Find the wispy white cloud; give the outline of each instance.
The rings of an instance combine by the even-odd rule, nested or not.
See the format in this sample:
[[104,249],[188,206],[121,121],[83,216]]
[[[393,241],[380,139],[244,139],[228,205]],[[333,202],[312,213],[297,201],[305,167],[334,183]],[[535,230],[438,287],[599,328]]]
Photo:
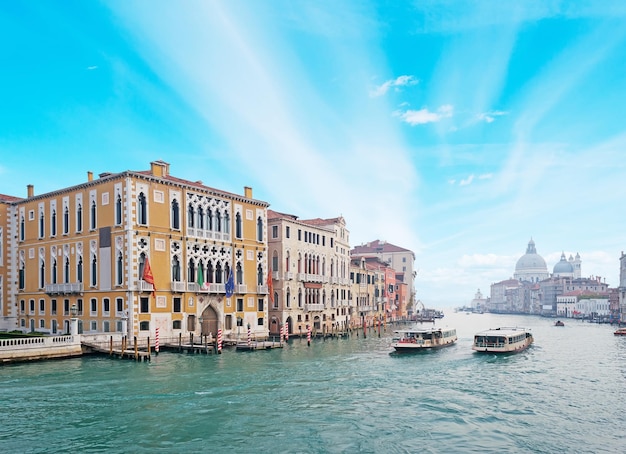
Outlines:
[[487,123],[492,123],[495,119],[496,117],[506,115],[508,114],[508,112],[502,111],[496,111],[498,110],[494,111],[484,112],[477,115],[477,117],[479,121],[483,121]]
[[89,66],[85,69],[90,70],[94,70],[98,69],[98,66]]
[[408,123],[412,126],[429,123],[438,122],[445,118],[453,117],[454,109],[452,105],[443,105],[433,112],[425,108],[418,110],[395,111],[393,115],[400,118],[404,122]]
[[378,97],[383,95],[387,93],[389,89],[393,87],[397,90],[399,90],[399,87],[415,85],[419,83],[418,79],[411,75],[403,75],[394,79],[388,80],[382,84],[376,87],[370,91],[370,97]]
[[[459,186],[467,186],[473,183],[475,179],[482,180],[488,180],[492,178],[493,178],[493,174],[489,173],[485,173],[487,174],[481,174],[477,176],[475,174],[471,174],[458,182]],[[457,181],[456,179],[449,179],[447,184],[454,185],[455,185]]]

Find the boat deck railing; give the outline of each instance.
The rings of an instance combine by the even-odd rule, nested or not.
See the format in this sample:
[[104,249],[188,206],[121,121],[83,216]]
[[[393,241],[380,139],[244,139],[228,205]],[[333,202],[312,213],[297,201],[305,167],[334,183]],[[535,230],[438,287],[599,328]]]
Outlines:
[[474,346],[481,348],[504,348],[506,344],[507,343],[499,342],[475,342]]

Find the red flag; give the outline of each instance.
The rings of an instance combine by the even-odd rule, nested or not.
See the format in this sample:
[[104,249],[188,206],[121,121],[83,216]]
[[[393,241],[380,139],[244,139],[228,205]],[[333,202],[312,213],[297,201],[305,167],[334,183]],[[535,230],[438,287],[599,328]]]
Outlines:
[[269,297],[269,301],[272,302],[273,302],[273,288],[272,271],[270,268],[268,271],[267,284]]
[[153,274],[150,265],[148,257],[146,257],[145,260],[143,272],[143,276],[142,277],[145,282],[152,284],[153,288],[153,296],[155,296],[156,288],[156,287]]

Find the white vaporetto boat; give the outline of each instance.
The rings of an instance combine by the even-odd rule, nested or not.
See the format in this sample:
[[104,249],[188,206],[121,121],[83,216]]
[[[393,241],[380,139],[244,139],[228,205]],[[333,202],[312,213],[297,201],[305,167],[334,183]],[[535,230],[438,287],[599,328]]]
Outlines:
[[452,345],[457,341],[456,329],[446,328],[415,328],[417,329],[402,330],[394,331],[394,335],[392,341],[392,347],[398,352],[404,352],[415,351],[445,347]]
[[530,329],[518,327],[500,327],[483,331],[475,334],[472,349],[478,352],[497,353],[514,353],[522,351],[529,347],[533,343],[534,339]]

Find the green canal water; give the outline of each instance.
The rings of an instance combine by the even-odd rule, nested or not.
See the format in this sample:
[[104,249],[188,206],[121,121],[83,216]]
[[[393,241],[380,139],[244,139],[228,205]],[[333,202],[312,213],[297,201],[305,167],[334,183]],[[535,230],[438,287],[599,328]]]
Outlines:
[[[0,399],[3,417],[0,426],[0,451],[8,453],[91,452],[282,453],[613,453],[626,452],[626,338],[612,336],[614,327],[567,320],[565,327],[553,327],[554,320],[538,317],[446,312],[445,318],[437,321],[436,326],[456,327],[460,339],[454,346],[438,351],[399,355],[391,352],[391,329],[343,339],[314,340],[309,347],[305,339],[291,339],[284,349],[244,352],[226,349],[222,355],[198,355],[163,353],[145,362],[95,357],[0,366]],[[536,344],[521,354],[500,357],[475,353],[471,350],[472,334],[483,329],[518,325],[532,328]]]

